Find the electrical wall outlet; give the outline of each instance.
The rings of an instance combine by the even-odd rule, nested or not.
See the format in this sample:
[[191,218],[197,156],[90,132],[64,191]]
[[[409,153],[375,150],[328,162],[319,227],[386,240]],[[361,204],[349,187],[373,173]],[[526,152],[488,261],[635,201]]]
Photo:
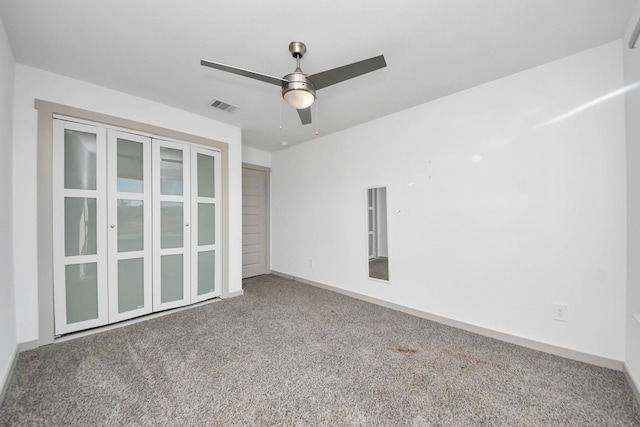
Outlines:
[[557,303],[553,303],[553,319],[559,321],[568,322],[568,306],[567,304]]

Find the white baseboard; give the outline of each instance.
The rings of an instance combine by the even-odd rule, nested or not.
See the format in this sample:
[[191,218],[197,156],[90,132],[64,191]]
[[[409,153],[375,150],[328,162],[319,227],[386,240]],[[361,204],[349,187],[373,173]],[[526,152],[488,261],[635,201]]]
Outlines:
[[223,297],[223,299],[230,298],[234,297],[241,296],[245,293],[244,292],[241,288],[241,290],[233,292],[226,293]]
[[623,361],[616,360],[568,349],[508,334],[450,319],[419,310],[364,295],[351,291],[297,277],[284,273],[272,270],[272,274],[278,276],[294,280],[298,282],[321,288],[375,304],[442,324],[521,346],[566,358],[586,363],[619,371],[623,371]]
[[34,349],[38,347],[38,340],[34,340],[21,343],[17,344],[11,361],[10,366],[3,379],[0,388],[0,406],[4,400],[4,398],[18,359],[19,353],[29,350]]
[[639,403],[640,403],[640,387],[631,374],[626,363],[624,363],[623,371],[628,382],[630,386],[633,391],[635,396]]
[[35,340],[29,341],[21,343],[18,344],[18,352],[22,352],[38,348],[39,344],[38,340],[37,339]]
[[2,379],[2,383],[0,389],[0,405],[3,403],[9,384],[17,362],[19,351],[19,346],[16,346],[12,358],[9,368],[5,375]]

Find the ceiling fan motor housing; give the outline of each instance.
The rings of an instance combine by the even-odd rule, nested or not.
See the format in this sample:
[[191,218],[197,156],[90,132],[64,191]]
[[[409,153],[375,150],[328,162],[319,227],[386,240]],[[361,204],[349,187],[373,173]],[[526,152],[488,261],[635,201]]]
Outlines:
[[288,103],[298,109],[304,109],[309,107],[314,102],[316,94],[315,87],[310,79],[298,68],[296,71],[283,77],[283,79],[287,81],[282,84],[282,96]]

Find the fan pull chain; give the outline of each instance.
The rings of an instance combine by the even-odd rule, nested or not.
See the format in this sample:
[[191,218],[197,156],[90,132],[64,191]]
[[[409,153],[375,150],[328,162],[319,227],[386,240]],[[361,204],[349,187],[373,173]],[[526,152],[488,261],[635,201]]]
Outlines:
[[282,99],[279,103],[279,128],[282,132]]

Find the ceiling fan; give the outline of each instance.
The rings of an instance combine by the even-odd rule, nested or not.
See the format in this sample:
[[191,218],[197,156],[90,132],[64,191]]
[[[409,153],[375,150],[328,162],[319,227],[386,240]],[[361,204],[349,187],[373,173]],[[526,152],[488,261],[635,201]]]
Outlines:
[[367,73],[386,67],[386,63],[383,55],[378,56],[311,75],[304,74],[300,66],[300,60],[306,52],[306,47],[304,43],[298,41],[294,41],[289,44],[289,51],[296,60],[297,65],[295,71],[280,78],[275,77],[235,67],[203,59],[200,61],[201,65],[281,86],[283,97],[288,104],[297,110],[303,126],[312,123],[310,107],[315,100],[317,90],[330,86]]

